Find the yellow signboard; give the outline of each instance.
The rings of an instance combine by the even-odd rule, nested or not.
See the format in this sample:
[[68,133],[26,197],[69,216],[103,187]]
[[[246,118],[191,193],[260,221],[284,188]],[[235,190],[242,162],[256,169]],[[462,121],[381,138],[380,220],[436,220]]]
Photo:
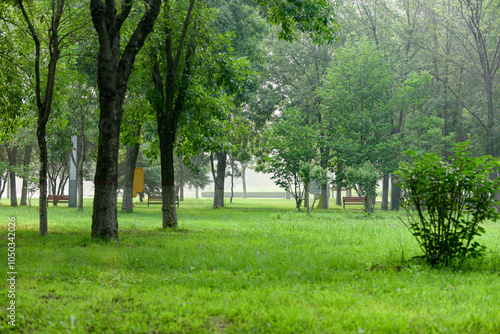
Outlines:
[[144,172],[143,168],[135,168],[134,174],[133,189],[133,196],[134,198],[137,196],[137,192],[143,192],[144,180]]

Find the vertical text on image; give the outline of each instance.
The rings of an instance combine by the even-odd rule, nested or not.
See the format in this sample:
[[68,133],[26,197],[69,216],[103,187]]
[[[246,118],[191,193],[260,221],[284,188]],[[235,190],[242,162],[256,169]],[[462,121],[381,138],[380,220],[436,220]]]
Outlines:
[[8,245],[7,243],[8,251],[7,255],[8,257],[8,269],[7,273],[8,289],[8,298],[9,300],[7,308],[7,316],[9,320],[8,324],[15,327],[16,315],[16,278],[17,274],[15,265],[16,263],[16,239],[16,222],[15,217],[9,217],[8,228],[8,237],[7,235]]

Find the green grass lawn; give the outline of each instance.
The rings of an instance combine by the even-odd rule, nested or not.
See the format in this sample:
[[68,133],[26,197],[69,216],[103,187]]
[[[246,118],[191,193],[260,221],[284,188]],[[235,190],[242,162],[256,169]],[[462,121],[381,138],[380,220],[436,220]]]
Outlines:
[[485,226],[487,232],[479,241],[489,249],[484,258],[440,269],[434,269],[409,259],[421,253],[414,239],[399,220],[403,213],[377,212],[368,218],[363,211],[344,211],[337,207],[327,211],[316,210],[311,217],[295,212],[293,200],[236,199],[225,208],[214,210],[210,199],[187,199],[178,210],[179,231],[162,230],[160,206],[137,204],[134,213],[119,214],[120,242],[108,244],[90,240],[91,212],[92,203],[88,199],[84,213],[65,207],[49,207],[49,237],[38,237],[38,213],[35,208],[10,208],[6,199],[0,205],[3,272],[8,273],[7,246],[8,240],[7,222],[10,217],[16,218],[16,328],[8,325],[7,313],[9,284],[3,279],[0,332],[41,333],[500,333],[500,224],[487,222]]

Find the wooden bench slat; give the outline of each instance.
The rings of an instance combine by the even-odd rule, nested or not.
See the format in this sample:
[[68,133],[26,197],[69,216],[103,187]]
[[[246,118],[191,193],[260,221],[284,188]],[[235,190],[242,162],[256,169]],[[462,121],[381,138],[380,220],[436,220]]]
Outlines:
[[343,207],[345,210],[345,205],[359,205],[360,203],[363,204],[366,199],[365,197],[343,197]]
[[56,205],[59,203],[69,203],[69,195],[48,195],[47,200],[47,205],[50,203],[54,203],[52,204]]
[[[162,204],[162,196],[154,195],[150,195],[152,196],[148,196],[148,208],[151,203],[151,205],[156,204]],[[178,208],[180,207],[180,205],[179,196],[175,196],[175,202]]]

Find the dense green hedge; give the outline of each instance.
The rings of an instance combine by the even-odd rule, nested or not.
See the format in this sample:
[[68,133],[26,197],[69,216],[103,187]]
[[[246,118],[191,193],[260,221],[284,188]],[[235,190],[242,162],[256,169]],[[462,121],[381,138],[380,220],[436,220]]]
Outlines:
[[[247,198],[285,198],[285,192],[283,191],[281,191],[276,192],[247,192]],[[215,195],[214,194],[213,192],[202,192],[202,197],[205,198],[211,198]],[[242,198],[243,196],[243,192],[234,192],[233,195],[234,198]],[[225,191],[225,198],[230,198],[231,194],[231,192],[229,191]]]

